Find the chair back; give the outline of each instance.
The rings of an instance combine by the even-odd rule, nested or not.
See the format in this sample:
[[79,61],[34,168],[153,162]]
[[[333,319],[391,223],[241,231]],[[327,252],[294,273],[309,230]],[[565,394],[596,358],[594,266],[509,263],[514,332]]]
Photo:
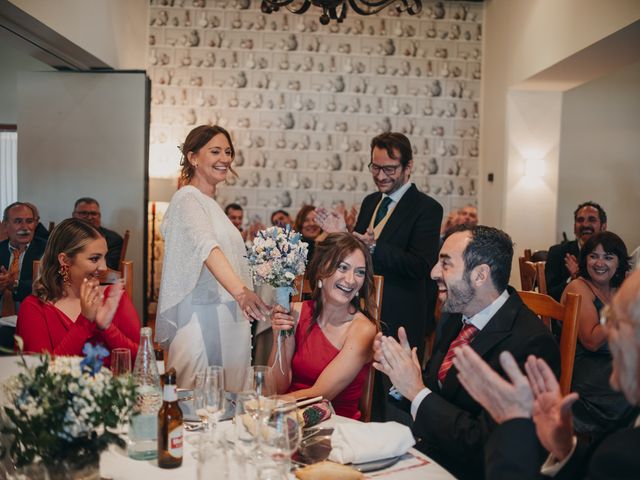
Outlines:
[[123,241],[121,251],[119,262],[119,266],[120,265],[126,260],[126,254],[130,236],[130,230],[126,230],[123,237]]
[[525,260],[526,257],[519,257],[519,267],[521,283],[521,289],[524,291],[538,291],[538,293],[547,294],[545,271],[546,262],[543,261],[533,262],[529,260]]
[[[375,369],[371,365],[362,388],[362,391],[359,403],[359,409],[361,413],[361,421],[366,422],[370,422],[373,399],[373,390],[375,375]],[[384,282],[384,277],[381,275],[374,275],[374,292],[375,310],[374,319],[379,325],[381,320],[381,311]]]
[[120,262],[120,272],[122,276],[124,283],[124,290],[131,299],[133,298],[133,261],[129,260],[125,260]]
[[560,385],[561,391],[563,395],[567,395],[570,391],[575,358],[578,328],[578,314],[582,296],[568,292],[565,297],[565,303],[561,304],[550,296],[534,292],[520,291],[518,293],[527,307],[542,318],[553,318],[562,322],[562,331],[560,339],[561,368]]

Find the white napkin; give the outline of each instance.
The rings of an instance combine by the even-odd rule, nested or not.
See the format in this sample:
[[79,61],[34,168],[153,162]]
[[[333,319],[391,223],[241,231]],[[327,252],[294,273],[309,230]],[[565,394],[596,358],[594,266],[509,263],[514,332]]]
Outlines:
[[0,317],[0,326],[3,326],[16,327],[17,319],[17,315],[10,315],[12,316]]
[[398,456],[407,452],[415,443],[411,430],[406,426],[395,422],[375,423],[349,422],[336,425],[331,437],[332,449],[328,459],[342,464],[353,463],[363,463]]

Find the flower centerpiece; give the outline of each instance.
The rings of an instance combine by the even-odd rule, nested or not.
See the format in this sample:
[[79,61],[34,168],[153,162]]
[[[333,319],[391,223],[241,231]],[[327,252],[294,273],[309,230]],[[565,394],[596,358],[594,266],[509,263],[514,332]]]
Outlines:
[[[3,403],[7,421],[3,422],[2,433],[11,437],[9,450],[1,452],[3,456],[9,454],[17,469],[39,462],[48,470],[50,479],[74,478],[68,474],[70,470],[91,472],[99,478],[99,453],[113,443],[125,446],[124,440],[108,429],[127,422],[135,401],[135,386],[129,376],[113,377],[110,371],[102,366],[103,359],[109,352],[101,346],[95,347],[87,343],[83,351],[85,358],[59,356],[52,360],[47,353],[30,367],[21,354],[22,371],[5,382]],[[95,478],[90,475],[82,478]]]
[[[288,226],[284,227],[273,226],[258,232],[249,251],[248,258],[254,281],[258,284],[267,284],[275,288],[276,295],[275,302],[289,311],[290,305],[290,295],[296,292],[294,285],[295,278],[305,272],[308,247],[306,242],[301,241],[301,235],[293,230]],[[280,351],[282,337],[293,333],[293,331],[281,331],[278,341],[277,358],[282,369],[282,361]]]

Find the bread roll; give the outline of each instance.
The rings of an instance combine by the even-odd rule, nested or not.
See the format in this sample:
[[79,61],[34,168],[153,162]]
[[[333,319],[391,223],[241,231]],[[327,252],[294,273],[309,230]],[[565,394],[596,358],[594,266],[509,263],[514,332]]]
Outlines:
[[315,464],[309,465],[301,469],[295,470],[295,477],[300,480],[361,480],[365,478],[362,473],[348,466],[328,461],[324,461]]

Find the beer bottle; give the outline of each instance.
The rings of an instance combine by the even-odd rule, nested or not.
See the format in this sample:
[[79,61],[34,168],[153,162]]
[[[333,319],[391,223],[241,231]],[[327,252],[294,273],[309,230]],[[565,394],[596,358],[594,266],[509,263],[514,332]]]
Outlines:
[[161,468],[175,468],[181,466],[183,458],[183,415],[178,403],[176,380],[176,369],[170,368],[164,376],[163,403],[158,415],[158,466]]

